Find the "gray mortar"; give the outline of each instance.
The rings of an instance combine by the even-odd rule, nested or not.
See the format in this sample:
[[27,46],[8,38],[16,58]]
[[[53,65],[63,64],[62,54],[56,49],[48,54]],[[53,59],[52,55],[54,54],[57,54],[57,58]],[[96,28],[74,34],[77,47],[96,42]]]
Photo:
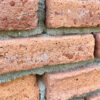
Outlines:
[[94,62],[94,60],[91,60],[87,61],[75,63],[72,63],[60,65],[50,66],[45,66],[42,68],[33,69],[25,71],[12,72],[12,73],[5,74],[1,74],[0,77],[0,83],[6,82],[11,80],[14,79],[24,76],[26,76],[30,74],[36,74],[41,75],[45,73],[46,72],[58,72],[70,70],[84,66],[93,64]]
[[87,93],[79,96],[75,96],[72,98],[68,100],[78,100],[80,98],[85,98],[89,96],[98,95],[100,95],[100,89],[98,89],[98,90]]
[[96,33],[100,32],[100,28],[99,27],[95,28],[97,27],[93,28],[65,28],[51,29],[47,29],[46,32],[47,34],[52,36],[63,35],[68,35],[79,34],[83,34]]
[[[18,77],[26,76],[30,74],[35,74],[42,75],[46,72],[58,72],[72,70],[79,68],[81,68],[85,66],[85,67],[89,66],[87,67],[91,67],[91,65],[100,65],[100,59],[95,59],[93,60],[85,61],[83,62],[73,63],[61,65],[51,66],[46,66],[42,68],[33,69],[25,71],[14,72],[6,74],[4,74],[0,75],[0,83],[8,82],[9,81],[13,79],[20,78]],[[40,90],[40,100],[45,100],[45,97],[46,93],[45,95],[46,88],[43,82],[42,77],[43,76],[38,76],[37,79],[38,79],[38,83]],[[83,97],[87,97],[85,96],[90,95],[90,92],[89,94],[85,94],[79,97],[72,97],[74,98],[69,100],[77,100],[77,98]],[[100,91],[99,90],[96,92],[92,92],[95,93],[99,93]]]
[[[42,34],[40,35],[44,37],[50,36],[65,35],[82,34],[95,33],[96,33],[100,32],[100,28],[67,28],[51,29],[46,29],[46,26],[44,25],[45,17],[45,0],[39,0],[39,6],[38,15],[39,21],[37,29],[28,31],[1,31],[0,34],[0,40],[14,38],[31,37],[32,37],[38,34]],[[91,60],[82,62],[66,64],[53,66],[46,66],[42,68],[33,69],[25,71],[13,72],[12,73],[4,74],[0,75],[0,83],[8,82],[9,81],[20,77],[29,75],[30,74],[36,74],[41,75],[45,73],[46,72],[58,72],[70,70],[75,70],[73,69],[79,68],[85,66],[96,65],[94,64],[99,65],[100,65],[100,59],[93,59],[95,60]],[[42,79],[42,76],[39,76],[37,77],[40,90],[40,100],[45,100],[45,89],[46,89]],[[92,94],[100,94],[100,90],[96,90],[98,91],[95,91],[91,93],[85,94],[79,97],[72,97],[74,98],[69,100],[77,100],[77,98],[84,97],[85,97]]]
[[[31,37],[38,34],[42,34],[45,29],[44,24],[45,16],[44,12],[45,14],[45,9],[44,11],[45,7],[45,0],[39,0],[39,4],[38,17],[39,21],[38,22],[38,27],[34,30],[20,31],[0,31],[0,39],[5,39],[14,38],[28,37]],[[2,38],[2,37],[3,37],[4,38]]]
[[94,64],[100,65],[100,59],[93,59],[95,60],[81,61],[83,62],[74,63],[70,63],[61,65],[49,66],[45,66],[41,68],[26,70],[28,71],[23,71],[13,72],[6,74],[1,74],[0,77],[0,83],[2,83],[15,79],[20,77],[29,75],[30,74],[35,74],[42,75],[47,72],[49,73],[50,72],[58,72],[70,70],[74,70],[74,69],[86,66],[96,65]]
[[38,79],[38,83],[40,90],[40,100],[45,100],[45,95],[46,93],[45,92],[46,88],[43,82],[42,77],[43,76],[38,76],[37,79]]

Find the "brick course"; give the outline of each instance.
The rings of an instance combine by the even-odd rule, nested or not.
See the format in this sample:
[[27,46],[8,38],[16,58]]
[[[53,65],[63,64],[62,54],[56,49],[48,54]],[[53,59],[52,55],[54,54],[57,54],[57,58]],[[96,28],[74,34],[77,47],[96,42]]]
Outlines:
[[100,66],[91,66],[93,67],[81,68],[76,70],[64,72],[50,73],[46,73],[43,78],[44,78],[44,81],[46,85],[46,100],[68,100],[72,98],[74,96],[79,96],[85,93],[91,92],[95,90],[100,89]]
[[46,26],[49,28],[53,28],[68,27],[96,27],[100,26],[100,1],[94,0],[46,0]]
[[46,37],[30,38],[20,39],[2,40],[0,42],[0,74],[2,73],[6,73],[14,71],[24,70],[28,70],[29,69],[43,67],[47,65],[53,65],[69,63],[77,62],[82,61],[89,60],[94,58],[94,37],[91,35],[75,35],[71,36],[55,37]]

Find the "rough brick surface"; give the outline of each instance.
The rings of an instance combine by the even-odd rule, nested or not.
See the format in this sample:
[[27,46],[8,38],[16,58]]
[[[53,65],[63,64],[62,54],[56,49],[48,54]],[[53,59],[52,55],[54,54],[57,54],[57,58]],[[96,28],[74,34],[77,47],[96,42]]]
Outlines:
[[50,74],[46,73],[44,76],[44,81],[46,85],[46,100],[68,100],[74,96],[79,96],[85,93],[87,93],[93,91],[97,89],[100,89],[100,66],[94,66],[92,67],[88,67],[75,70],[71,71],[56,73],[48,73]]
[[33,38],[19,39],[5,40],[1,40],[0,43],[0,73],[4,73],[13,71],[26,70],[28,69],[42,67],[46,65],[54,65],[67,63],[71,63],[76,62],[83,61],[91,59],[95,58],[94,57],[93,53],[94,51],[94,39],[93,35],[74,35],[72,36],[54,37],[41,37]]
[[37,26],[38,19],[37,16],[38,4],[38,0],[0,0],[0,30],[22,30],[35,29]]
[[100,100],[100,95],[95,95],[87,97],[87,99],[85,100]]
[[48,28],[52,28],[67,27],[91,27],[91,26],[93,27],[100,26],[100,1],[98,0],[46,0],[46,24]]
[[95,34],[95,40],[96,44],[95,49],[95,56],[99,58],[100,58],[100,34]]
[[37,85],[36,76],[32,75],[26,77],[24,77],[14,80],[13,81],[1,84],[0,85],[0,100],[39,100],[39,89]]

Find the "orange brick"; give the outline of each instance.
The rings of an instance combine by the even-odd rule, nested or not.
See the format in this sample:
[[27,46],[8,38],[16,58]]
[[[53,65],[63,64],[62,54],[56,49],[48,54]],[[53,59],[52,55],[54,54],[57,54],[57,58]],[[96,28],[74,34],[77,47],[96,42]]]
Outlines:
[[100,26],[100,1],[94,0],[46,0],[46,25],[48,28],[52,28],[67,27],[95,27]]
[[51,73],[46,73],[43,78],[44,78],[44,82],[46,85],[46,100],[69,100],[71,98],[75,96],[79,96],[85,93],[87,93],[95,90],[100,89],[100,66],[94,66],[92,67],[93,66],[89,67],[81,68],[79,69],[65,72]]
[[13,80],[10,82],[5,83],[1,84],[0,85],[0,100],[39,100],[39,89],[37,84],[36,77],[35,75],[29,75],[31,76],[24,77],[14,80]]
[[0,3],[0,30],[22,30],[35,29],[37,26],[38,19],[37,16],[38,4],[38,0],[1,0]]
[[85,100],[100,100],[100,95],[95,95],[87,97],[87,99]]
[[43,67],[47,65],[54,65],[67,63],[71,63],[76,62],[83,61],[91,59],[95,58],[94,57],[94,37],[91,35],[74,35],[72,36],[54,37],[41,37],[33,38],[19,39],[5,40],[1,40],[0,43],[0,73],[12,72],[13,71],[25,70],[35,68]]

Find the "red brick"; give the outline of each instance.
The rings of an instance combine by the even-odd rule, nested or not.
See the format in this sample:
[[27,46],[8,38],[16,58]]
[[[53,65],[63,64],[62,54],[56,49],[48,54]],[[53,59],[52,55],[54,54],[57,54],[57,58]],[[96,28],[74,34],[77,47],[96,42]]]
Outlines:
[[46,0],[46,25],[48,28],[52,28],[67,27],[95,27],[100,26],[100,1],[94,0]]
[[94,58],[94,53],[93,55],[94,49],[94,39],[93,35],[74,35],[72,36],[54,37],[39,37],[33,38],[19,39],[5,40],[1,40],[0,43],[0,73],[12,72],[13,71],[25,70],[29,69],[42,67],[48,65],[53,65],[69,63],[77,62],[92,59]]
[[95,40],[96,44],[95,49],[95,56],[99,58],[100,58],[100,34],[95,34]]
[[43,78],[44,78],[44,82],[46,85],[46,100],[68,100],[74,96],[79,96],[85,93],[87,93],[95,90],[100,89],[100,66],[95,66],[91,67],[93,66],[89,67],[81,68],[79,69],[65,72],[53,73],[46,73]]
[[38,0],[1,0],[0,3],[0,30],[22,30],[35,29],[37,26],[38,19],[37,16],[38,4]]
[[0,100],[39,100],[39,89],[37,84],[36,77],[35,75],[29,75],[31,76],[24,77],[14,80],[13,80],[10,82],[5,83],[1,84],[0,85]]
[[87,99],[85,100],[100,100],[100,95],[95,95],[87,97]]

